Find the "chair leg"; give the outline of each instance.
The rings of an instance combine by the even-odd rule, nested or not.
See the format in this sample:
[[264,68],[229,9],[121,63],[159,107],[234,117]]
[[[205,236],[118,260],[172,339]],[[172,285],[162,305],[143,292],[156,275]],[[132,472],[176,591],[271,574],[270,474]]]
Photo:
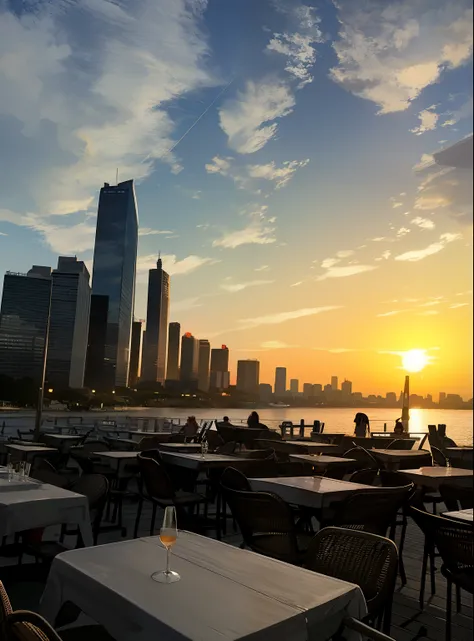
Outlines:
[[385,609],[383,617],[383,623],[382,632],[388,636],[390,636],[391,623],[392,609],[392,603],[390,599]]
[[400,539],[399,550],[399,569],[402,586],[405,586],[407,583],[406,573],[405,571],[403,559],[403,551],[406,534],[407,526],[407,521],[405,516],[404,518],[401,533]]
[[446,628],[445,641],[451,641],[451,622],[452,600],[452,583],[448,578],[447,583],[447,594],[446,617]]
[[435,554],[434,547],[431,547],[429,554],[430,560],[430,567],[431,589],[431,595],[435,595],[436,593],[435,571]]
[[420,609],[423,610],[424,606],[424,595],[426,583],[426,577],[428,557],[428,544],[425,538],[425,541],[423,555],[422,568],[420,582],[420,590],[419,599]]
[[153,504],[152,517],[151,521],[150,530],[150,536],[153,536],[154,532],[155,523],[156,517],[157,506],[154,502]]
[[143,505],[143,500],[140,496],[137,509],[137,513],[135,522],[134,533],[134,537],[132,538],[136,539],[138,535],[139,522],[140,522]]
[[457,585],[455,586],[456,592],[456,605],[457,613],[461,613],[462,609],[461,598],[461,591],[459,586]]

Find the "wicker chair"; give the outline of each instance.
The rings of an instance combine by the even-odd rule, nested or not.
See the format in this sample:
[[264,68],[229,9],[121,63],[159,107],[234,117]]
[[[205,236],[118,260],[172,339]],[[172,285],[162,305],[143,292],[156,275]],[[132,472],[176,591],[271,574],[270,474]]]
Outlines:
[[227,467],[224,471],[220,479],[221,485],[227,488],[234,490],[241,490],[250,492],[252,489],[247,477],[243,473],[236,469],[231,467]]
[[376,458],[367,450],[361,447],[356,447],[346,451],[342,457],[356,460],[359,464],[364,466],[366,468],[378,468],[380,467]]
[[134,538],[137,538],[140,519],[144,501],[148,501],[152,503],[152,517],[150,527],[150,536],[153,535],[155,526],[157,507],[163,508],[174,505],[178,514],[178,518],[186,523],[189,520],[184,508],[193,508],[206,502],[206,498],[202,495],[197,493],[176,491],[169,475],[166,470],[164,465],[153,458],[145,456],[141,453],[137,458],[140,470],[139,500],[134,532]]
[[391,621],[391,606],[397,573],[398,559],[397,547],[391,540],[369,533],[334,527],[327,527],[318,532],[310,544],[304,564],[308,569],[352,583],[359,585],[366,599],[369,621],[383,620],[383,631],[389,634]]
[[70,483],[68,479],[64,476],[59,474],[52,464],[45,459],[41,459],[37,464],[30,474],[31,477],[43,483],[45,483],[62,488],[67,488]]
[[299,565],[303,562],[307,547],[311,538],[308,534],[297,534],[293,514],[290,507],[279,497],[271,493],[235,490],[222,484],[224,499],[230,507],[233,518],[237,522],[243,538],[243,544],[255,552],[286,562]]
[[431,451],[434,463],[439,466],[446,467],[447,465],[447,459],[444,453],[438,448],[432,445],[431,447]]
[[348,480],[351,482],[369,485],[374,485],[378,477],[379,469],[364,469],[353,472]]
[[[452,591],[453,584],[459,589],[465,590],[474,595],[474,546],[473,527],[460,523],[413,508],[410,509],[411,516],[425,535],[428,545],[436,547],[443,562],[441,572],[447,581],[446,629],[445,640],[450,641],[451,637]],[[459,612],[460,606],[459,592],[457,602]]]
[[448,511],[456,511],[460,509],[469,509],[474,507],[474,491],[472,487],[473,486],[467,487],[456,485],[442,484],[439,488],[440,495]]

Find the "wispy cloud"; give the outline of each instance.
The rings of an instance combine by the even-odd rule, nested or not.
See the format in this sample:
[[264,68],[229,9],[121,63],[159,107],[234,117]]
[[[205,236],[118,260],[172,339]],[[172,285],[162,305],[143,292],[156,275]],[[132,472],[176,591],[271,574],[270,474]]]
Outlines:
[[461,308],[467,306],[469,306],[469,303],[465,302],[466,303],[457,303],[450,305],[450,309],[456,309]]
[[341,266],[337,266],[329,267],[326,272],[318,277],[317,278],[318,281],[322,281],[331,278],[343,278],[375,270],[378,266],[372,265],[355,264],[353,265]]
[[271,350],[284,349],[297,348],[298,346],[299,345],[294,345],[288,344],[282,341],[276,340],[268,340],[270,341],[266,341],[261,344],[261,348],[265,350]]
[[377,314],[377,317],[389,317],[397,315],[401,313],[405,313],[403,312],[407,310],[394,310],[386,312]]
[[[206,265],[211,265],[220,261],[209,257],[202,257],[195,255],[190,255],[180,260],[173,254],[165,255],[161,256],[163,264],[163,269],[173,276],[188,274]],[[137,273],[143,273],[156,267],[157,254],[150,254],[137,257]]]
[[374,259],[377,261],[387,260],[389,259],[391,255],[391,251],[390,250],[386,250],[378,257]]
[[422,229],[427,230],[431,230],[435,228],[435,222],[430,219],[425,218],[421,217],[416,217],[410,221],[412,224],[417,226]]
[[247,329],[267,325],[274,325],[283,323],[301,318],[312,316],[331,311],[341,309],[341,306],[322,306],[324,307],[310,308],[306,308],[285,312],[279,312],[263,316],[244,319],[238,321],[241,329]]
[[175,301],[172,298],[170,305],[172,314],[191,310],[197,308],[202,307],[202,302],[200,302],[200,298],[196,297],[191,297],[186,299]]
[[308,159],[301,161],[285,161],[281,167],[278,167],[274,161],[261,165],[251,165],[247,168],[249,177],[256,179],[263,179],[274,182],[276,186],[276,190],[286,186],[298,169],[306,166],[311,161]]
[[270,270],[270,266],[266,265],[263,265],[254,269],[255,272],[261,272],[268,271]]
[[439,241],[419,250],[414,250],[406,252],[395,257],[395,260],[400,261],[416,262],[422,260],[443,250],[446,246],[448,244],[462,238],[461,234],[452,233],[441,234]]
[[265,207],[251,214],[251,222],[242,229],[227,232],[217,239],[212,242],[214,247],[220,247],[234,249],[240,246],[248,244],[253,244],[262,245],[271,244],[276,243],[275,228],[273,223],[265,217],[266,208]]
[[413,134],[419,135],[435,129],[438,123],[439,115],[435,111],[437,105],[433,105],[419,112],[418,117],[421,123],[416,127],[410,130]]
[[146,227],[139,227],[139,233],[138,231],[139,236],[161,235],[165,235],[167,236],[174,235],[174,232],[169,230],[158,230]]
[[275,281],[271,280],[256,280],[240,283],[225,282],[220,285],[220,288],[228,292],[232,293],[236,293],[242,291],[251,287],[255,287],[260,286],[272,284]]

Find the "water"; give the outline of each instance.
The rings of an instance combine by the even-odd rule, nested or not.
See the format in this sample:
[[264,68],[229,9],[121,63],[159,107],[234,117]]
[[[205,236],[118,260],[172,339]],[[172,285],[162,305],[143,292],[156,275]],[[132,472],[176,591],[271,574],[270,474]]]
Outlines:
[[[354,426],[353,419],[356,412],[361,411],[368,414],[372,431],[383,432],[385,422],[390,432],[400,414],[400,410],[380,408],[371,410],[366,408],[359,410],[355,408],[268,408],[259,410],[260,421],[272,428],[277,428],[282,421],[291,421],[297,426],[303,418],[306,425],[312,425],[315,419],[325,423],[325,432],[353,433]],[[133,418],[148,418],[173,417],[184,422],[189,415],[194,415],[198,420],[220,418],[226,415],[236,424],[246,422],[250,409],[206,408],[144,408],[138,407],[116,411],[86,412],[79,414],[58,411],[52,412],[44,412],[44,419],[57,419],[63,425],[68,417],[72,424],[77,423],[77,417],[82,416],[85,423],[89,423],[109,417],[115,419],[119,424],[124,422],[126,416]],[[473,411],[467,410],[411,409],[410,414],[410,431],[424,433],[429,424],[447,424],[447,435],[460,445],[473,445]],[[17,428],[24,429],[32,428],[34,424],[34,412],[0,412],[0,426],[4,420],[6,425],[5,436],[15,432]]]

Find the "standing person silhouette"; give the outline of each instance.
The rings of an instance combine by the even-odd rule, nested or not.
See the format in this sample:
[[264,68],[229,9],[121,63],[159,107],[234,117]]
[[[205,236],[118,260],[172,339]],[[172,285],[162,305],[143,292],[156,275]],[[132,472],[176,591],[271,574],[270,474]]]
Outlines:
[[355,425],[355,429],[354,433],[356,437],[360,437],[365,438],[366,436],[370,436],[370,424],[368,416],[364,413],[359,412],[355,416],[354,421]]
[[247,426],[250,428],[259,428],[260,424],[259,416],[257,412],[256,411],[252,411],[247,420]]

